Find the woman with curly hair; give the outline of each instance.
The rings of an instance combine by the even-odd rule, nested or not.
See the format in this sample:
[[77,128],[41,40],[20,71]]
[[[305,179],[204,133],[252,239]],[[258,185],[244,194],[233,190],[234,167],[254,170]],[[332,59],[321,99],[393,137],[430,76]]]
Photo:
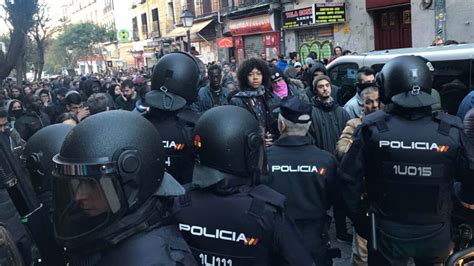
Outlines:
[[242,63],[239,68],[237,73],[237,77],[240,89],[240,92],[236,93],[230,100],[229,104],[243,107],[253,114],[258,121],[262,130],[262,133],[266,134],[267,143],[270,144],[272,137],[278,135],[276,116],[271,112],[279,106],[279,97],[272,93],[270,89],[271,87],[270,81],[271,73],[267,63],[261,59],[251,58]]

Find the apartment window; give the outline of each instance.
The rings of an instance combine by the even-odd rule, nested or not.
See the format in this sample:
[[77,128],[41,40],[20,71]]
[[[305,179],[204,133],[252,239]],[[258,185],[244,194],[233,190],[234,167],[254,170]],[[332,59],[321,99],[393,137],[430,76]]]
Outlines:
[[172,18],[172,23],[175,24],[176,24],[174,9],[174,6],[172,1],[169,1],[168,4],[168,11],[167,13],[168,17]]
[[187,0],[186,9],[187,10],[194,14],[195,14],[195,11],[194,0]]
[[135,17],[132,19],[133,35],[133,39],[136,41],[140,40],[139,35],[137,19],[137,17]]
[[147,19],[147,15],[148,14],[144,13],[141,15],[142,29],[142,33],[144,38],[147,39],[148,39],[148,30]]
[[229,8],[229,1],[227,0],[217,0],[220,1],[220,10],[223,11],[227,11]]
[[202,15],[206,15],[211,14],[212,10],[211,4],[211,0],[202,0]]
[[157,33],[159,37],[160,33],[159,20],[159,16],[158,9],[156,8],[154,9],[152,9],[152,32],[155,32],[156,35]]

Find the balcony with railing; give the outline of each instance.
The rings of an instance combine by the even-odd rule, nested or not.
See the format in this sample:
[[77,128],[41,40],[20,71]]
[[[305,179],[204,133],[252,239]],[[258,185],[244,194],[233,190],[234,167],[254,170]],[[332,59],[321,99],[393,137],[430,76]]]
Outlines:
[[183,6],[183,10],[189,10],[194,13],[196,18],[210,16],[208,15],[216,14],[219,10],[222,16],[230,12],[235,11],[241,8],[247,8],[253,6],[277,1],[279,0],[196,0],[192,5],[189,1],[187,5]]
[[275,2],[275,0],[237,0],[237,4],[238,8],[243,8],[258,5],[273,2]]
[[152,27],[151,34],[150,32],[151,37],[156,38],[161,36],[159,24],[159,21],[153,21],[151,25],[152,26],[151,29]]
[[141,30],[143,38],[144,39],[148,39],[148,29],[147,24],[142,24],[141,26]]
[[134,29],[133,32],[133,40],[135,41],[139,41],[140,39],[139,33],[138,29]]

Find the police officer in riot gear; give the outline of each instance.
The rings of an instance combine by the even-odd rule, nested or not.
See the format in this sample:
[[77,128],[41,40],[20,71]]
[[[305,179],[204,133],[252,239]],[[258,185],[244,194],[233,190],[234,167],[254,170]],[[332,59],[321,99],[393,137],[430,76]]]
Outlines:
[[261,170],[266,167],[263,137],[259,133],[259,123],[247,110],[234,106],[219,106],[211,109],[204,113],[195,126],[194,144],[198,158],[194,170],[191,188],[188,194],[175,200],[174,214],[181,232],[193,251],[195,258],[203,265],[215,264],[226,265],[312,265],[312,259],[302,245],[299,235],[293,223],[282,211],[284,196],[264,185],[258,185]]
[[97,114],[86,119],[68,133],[59,153],[52,159],[56,165],[55,176],[53,185],[54,213],[53,217],[57,241],[65,247],[70,259],[70,265],[194,265],[195,262],[188,247],[176,227],[171,222],[167,205],[168,197],[183,194],[185,189],[164,170],[165,153],[160,141],[152,142],[147,140],[154,139],[159,140],[159,134],[149,122],[137,114],[125,111],[111,111]]
[[436,101],[430,95],[433,78],[425,60],[416,56],[400,56],[389,61],[383,68],[377,79],[380,86],[385,89],[385,96],[393,102],[383,111],[378,111],[362,118],[360,130],[356,132],[354,142],[340,165],[340,174],[346,202],[353,215],[357,212],[365,180],[372,222],[372,235],[368,245],[379,252],[369,252],[369,265],[406,265],[410,257],[414,258],[416,264],[430,265],[443,263],[451,250],[450,220],[452,205],[451,194],[454,178],[468,180],[473,178],[473,159],[467,156],[461,121],[456,117],[443,113],[431,114],[431,105]]
[[189,54],[181,52],[177,52],[168,54],[161,58],[154,67],[152,78],[152,91],[148,92],[145,97],[146,102],[150,107],[150,111],[144,116],[160,131],[167,156],[166,165],[166,170],[178,180],[182,184],[189,183],[191,180],[194,161],[192,151],[192,130],[198,117],[190,108],[190,104],[196,100],[198,89],[202,81],[202,71],[196,58]]
[[310,143],[310,139],[306,135],[311,123],[311,105],[303,102],[297,97],[289,96],[282,99],[280,106],[280,113],[278,119],[278,126],[281,136],[272,146],[267,149],[269,178],[267,185],[286,196],[286,211],[290,217],[294,219],[297,226],[302,235],[305,247],[311,254],[317,265],[332,265],[331,260],[327,255],[329,238],[328,230],[330,223],[326,211],[330,207],[334,193],[337,162],[334,156],[328,152],[320,149]]
[[24,151],[20,158],[21,158],[29,174],[32,185],[37,196],[48,212],[51,217],[52,215],[52,173],[54,169],[54,164],[52,159],[59,151],[66,135],[74,127],[66,124],[54,124],[41,129],[32,136],[27,143]]

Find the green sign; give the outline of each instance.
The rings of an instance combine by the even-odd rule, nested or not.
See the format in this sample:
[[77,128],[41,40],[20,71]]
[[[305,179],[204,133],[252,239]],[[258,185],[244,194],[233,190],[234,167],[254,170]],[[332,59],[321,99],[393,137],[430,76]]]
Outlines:
[[128,41],[130,37],[130,35],[128,31],[129,30],[121,29],[123,30],[119,30],[117,36],[118,36],[118,40],[123,41]]
[[316,24],[327,23],[342,23],[346,21],[345,8],[345,3],[316,3],[315,5],[314,3],[315,16],[315,20]]

